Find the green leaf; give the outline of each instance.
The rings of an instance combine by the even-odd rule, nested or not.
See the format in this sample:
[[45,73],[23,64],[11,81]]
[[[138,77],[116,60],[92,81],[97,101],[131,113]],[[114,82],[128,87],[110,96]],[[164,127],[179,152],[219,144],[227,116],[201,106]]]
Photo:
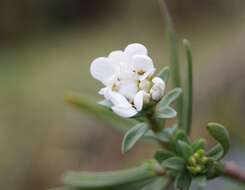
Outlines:
[[122,153],[126,153],[127,152],[137,143],[140,138],[144,136],[144,135],[147,131],[149,128],[148,124],[144,123],[140,123],[136,125],[129,130],[128,130],[124,136],[122,144]]
[[[173,85],[175,87],[181,87],[181,79],[179,69],[179,62],[178,47],[176,35],[171,17],[169,13],[168,8],[165,2],[164,0],[160,1],[159,0],[160,6],[164,20],[165,25],[170,44],[170,60],[171,66],[170,64],[170,69]],[[182,110],[183,112],[183,97],[181,96],[177,101],[177,109],[179,122],[178,123],[182,124],[182,118],[181,118],[183,115]]]
[[141,189],[139,190],[163,190],[166,185],[168,181],[168,178],[165,178],[161,176],[162,177],[159,177],[155,179],[150,183],[146,185]]
[[183,41],[183,45],[185,49],[187,58],[187,79],[187,84],[185,89],[187,89],[186,93],[184,98],[185,98],[183,110],[183,120],[182,129],[188,133],[186,134],[189,134],[191,129],[192,121],[192,111],[193,93],[193,89],[192,64],[192,53],[190,44],[188,40],[184,39]]
[[214,158],[216,160],[220,160],[222,158],[223,154],[223,147],[219,144],[217,144],[214,146],[208,151],[207,156]]
[[221,124],[215,123],[211,122],[213,123],[208,123],[207,129],[209,133],[214,139],[218,141],[223,148],[223,153],[220,159],[224,157],[228,151],[230,146],[229,138],[229,134],[227,129],[223,126]]
[[158,162],[159,163],[161,164],[163,161],[169,158],[174,156],[174,154],[168,151],[164,150],[159,150],[155,152],[154,157]]
[[109,172],[69,172],[65,175],[64,180],[64,182],[67,187],[76,188],[80,190],[127,190],[138,190],[155,179],[157,174],[147,166],[145,165],[131,169]]
[[200,187],[205,187],[207,183],[207,179],[205,175],[200,175],[193,177],[193,180],[192,180],[194,184]]
[[182,173],[179,173],[175,179],[174,184],[175,189],[178,190],[188,190],[190,188],[191,182],[191,177],[189,173],[185,172],[180,172]]
[[84,96],[78,95],[72,95],[74,96],[69,96],[65,97],[65,99],[68,103],[77,108],[83,112],[88,114],[101,121],[107,124],[109,124],[110,127],[117,130],[118,131],[123,133],[130,129],[132,125],[133,125],[137,122],[132,122],[134,121],[126,119],[118,116],[111,111],[99,105],[93,100],[90,98]]
[[157,76],[161,78],[161,80],[162,78],[164,82],[167,83],[170,75],[170,72],[169,67],[164,67],[158,74]]
[[167,133],[163,130],[159,132],[156,132],[155,135],[156,139],[162,142],[167,143],[171,141],[171,135],[170,137],[168,133]]
[[164,167],[168,168],[169,169],[180,171],[181,170],[185,167],[185,160],[180,157],[174,156],[175,157],[171,157],[163,161],[161,165]]
[[166,107],[162,109],[157,110],[159,111],[155,113],[155,117],[165,119],[169,118],[173,118],[176,117],[177,113],[173,108],[170,107]]
[[218,161],[211,161],[209,162],[208,162],[206,166],[207,171],[206,175],[208,180],[209,179],[213,179],[224,174],[224,167],[223,163],[222,163]]
[[191,155],[193,154],[193,150],[192,150],[191,146],[184,141],[180,140],[178,140],[177,143],[177,149],[178,151],[185,160],[188,160]]
[[194,143],[192,145],[193,152],[195,152],[200,149],[204,149],[205,151],[206,145],[206,140],[204,139],[199,139]]
[[181,95],[182,91],[180,88],[176,88],[172,90],[167,93],[161,100],[157,105],[158,108],[156,109],[162,109],[166,107],[168,107]]
[[186,133],[184,131],[180,130],[178,130],[175,135],[175,140],[176,142],[180,140],[186,142],[188,144],[190,144],[190,140]]
[[151,130],[149,130],[145,133],[144,138],[147,139],[152,139],[160,141],[164,143],[169,143],[171,141],[172,137],[176,131],[177,129],[177,125],[174,125],[174,126],[162,129],[162,130],[158,132],[154,132]]

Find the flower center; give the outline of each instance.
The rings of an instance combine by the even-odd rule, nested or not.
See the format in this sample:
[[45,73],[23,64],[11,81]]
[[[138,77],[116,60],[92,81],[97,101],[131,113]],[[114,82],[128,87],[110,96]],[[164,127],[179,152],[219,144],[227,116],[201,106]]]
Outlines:
[[119,89],[119,87],[114,83],[111,88],[113,92],[114,91],[118,91]]
[[136,72],[138,73],[137,74],[141,75],[145,74],[145,71],[144,70],[140,70]]

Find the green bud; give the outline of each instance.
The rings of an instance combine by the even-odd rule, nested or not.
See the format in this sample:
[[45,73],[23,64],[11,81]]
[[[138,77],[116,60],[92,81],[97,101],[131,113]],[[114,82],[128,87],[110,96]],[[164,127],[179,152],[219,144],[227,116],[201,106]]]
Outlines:
[[204,156],[205,157],[202,157],[200,161],[201,161],[202,164],[205,164],[209,161],[208,157]]
[[196,173],[196,174],[201,172],[202,171],[202,167],[200,166],[196,166],[194,169]]
[[194,158],[196,157],[191,156],[189,160],[189,164],[192,166],[195,166],[197,163],[196,159]]
[[197,151],[196,153],[193,154],[193,156],[195,159],[199,159],[199,155]]
[[200,149],[196,152],[199,158],[204,156],[205,155],[205,151],[202,149]]

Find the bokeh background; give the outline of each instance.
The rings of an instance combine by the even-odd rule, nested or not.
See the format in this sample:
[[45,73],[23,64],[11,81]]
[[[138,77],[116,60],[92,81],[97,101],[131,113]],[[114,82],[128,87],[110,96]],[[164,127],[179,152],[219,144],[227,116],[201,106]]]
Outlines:
[[[92,60],[97,57],[107,55],[111,50],[122,49],[128,44],[134,42],[139,42],[144,44],[148,47],[150,54],[158,68],[168,64],[169,56],[168,43],[162,18],[159,9],[157,1],[137,0],[126,0],[122,1],[104,0],[0,0],[0,175],[0,190],[41,190],[60,185],[63,172],[67,170],[76,169],[98,171],[119,169],[133,166],[140,163],[142,159],[151,158],[155,146],[142,143],[126,156],[121,155],[120,150],[121,135],[86,114],[81,113],[64,102],[64,96],[72,92],[76,92],[86,95],[93,96],[98,100],[97,91],[101,85],[89,75],[89,67]],[[245,52],[245,0],[240,0],[170,0],[168,4],[174,19],[179,41],[183,38],[188,38],[192,43],[194,55],[194,128],[192,132],[193,140],[198,136],[206,137],[205,124],[210,121],[218,121],[230,129],[233,146],[226,159],[232,159],[239,163],[241,167],[245,169],[245,130],[244,126],[245,120]],[[207,189],[217,189],[230,190],[243,189],[237,185],[220,179],[211,182]],[[183,54],[183,49],[180,44],[182,71],[183,79],[185,76],[185,60]]]

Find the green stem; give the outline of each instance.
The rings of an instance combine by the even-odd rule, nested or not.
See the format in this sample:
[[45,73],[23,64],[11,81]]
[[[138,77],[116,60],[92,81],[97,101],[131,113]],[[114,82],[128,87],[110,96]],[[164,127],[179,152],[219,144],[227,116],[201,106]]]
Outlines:
[[[173,23],[166,4],[164,0],[159,0],[159,3],[162,15],[164,18],[166,28],[168,36],[169,36],[170,44],[170,60],[171,66],[170,68],[172,80],[174,88],[177,87],[181,87],[181,82],[179,68],[178,46],[177,43],[176,32],[175,34]],[[179,124],[179,127],[182,127],[183,113],[182,115],[183,107],[183,97],[182,95],[178,98],[177,103],[177,108]]]
[[192,56],[191,47],[189,41],[185,39],[184,41],[183,39],[183,44],[186,52],[187,60],[187,71],[188,75],[187,80],[187,86],[186,97],[185,95],[186,100],[184,105],[183,118],[184,120],[183,125],[183,129],[189,134],[191,129],[192,119],[192,113],[193,95],[193,80],[192,63]]

